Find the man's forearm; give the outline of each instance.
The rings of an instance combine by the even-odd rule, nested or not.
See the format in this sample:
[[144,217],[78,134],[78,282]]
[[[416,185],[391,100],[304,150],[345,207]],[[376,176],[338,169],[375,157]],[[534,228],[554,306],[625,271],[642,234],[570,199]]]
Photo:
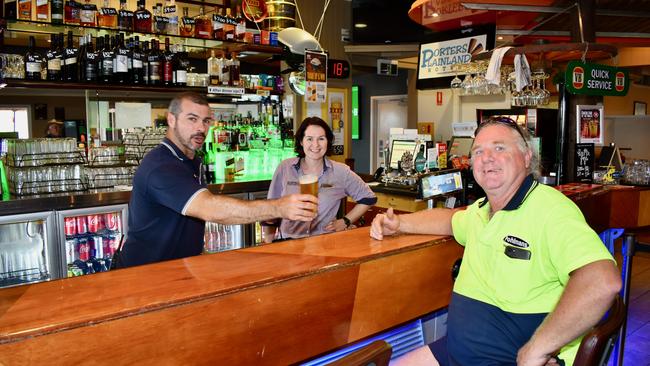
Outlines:
[[614,262],[607,260],[602,260],[587,265],[576,270],[572,273],[568,283],[555,309],[547,317],[526,345],[520,351],[519,357],[523,359],[532,356],[549,355],[583,334],[598,322],[611,305],[612,301],[620,289],[621,285],[620,274]]
[[448,209],[436,208],[434,209],[421,211],[410,214],[399,215],[400,224],[399,228],[399,232],[403,233],[420,234],[452,235],[451,219],[455,211],[456,210]]

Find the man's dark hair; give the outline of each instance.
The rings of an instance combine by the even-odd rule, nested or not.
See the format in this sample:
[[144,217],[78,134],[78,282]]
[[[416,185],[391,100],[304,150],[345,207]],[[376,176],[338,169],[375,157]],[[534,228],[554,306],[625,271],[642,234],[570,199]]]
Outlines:
[[331,155],[334,136],[332,131],[328,124],[325,121],[318,117],[309,117],[304,119],[300,126],[295,134],[295,151],[300,158],[304,158],[305,154],[304,149],[302,145],[302,141],[305,135],[305,131],[309,126],[313,125],[321,127],[324,129],[327,142],[327,149],[326,154],[327,156]]
[[201,94],[193,92],[184,92],[175,96],[170,103],[168,109],[170,113],[177,117],[181,111],[181,107],[182,101],[186,99],[196,104],[207,106],[210,106],[205,96]]

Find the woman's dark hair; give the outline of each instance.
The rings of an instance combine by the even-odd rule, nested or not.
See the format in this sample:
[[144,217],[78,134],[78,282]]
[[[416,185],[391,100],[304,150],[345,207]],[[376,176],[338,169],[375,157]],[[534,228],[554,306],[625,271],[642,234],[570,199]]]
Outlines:
[[311,125],[318,126],[324,129],[327,142],[327,149],[326,154],[327,156],[331,155],[332,151],[332,147],[334,136],[332,131],[328,124],[325,121],[318,117],[309,117],[304,119],[300,126],[295,134],[295,151],[300,158],[305,158],[305,153],[302,144],[306,129]]

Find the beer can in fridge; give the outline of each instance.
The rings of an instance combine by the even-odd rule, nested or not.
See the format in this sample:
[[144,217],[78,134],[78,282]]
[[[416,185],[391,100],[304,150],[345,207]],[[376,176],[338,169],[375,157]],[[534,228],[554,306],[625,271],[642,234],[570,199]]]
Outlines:
[[99,231],[100,229],[100,215],[87,215],[88,232],[95,233]]
[[72,236],[76,234],[77,233],[76,228],[76,221],[74,217],[65,217],[64,220],[64,227],[65,235],[68,236]]
[[78,216],[74,219],[76,220],[76,224],[77,234],[84,234],[88,232],[88,228],[87,217],[85,216]]
[[78,238],[77,241],[76,254],[78,259],[82,261],[88,261],[90,257],[90,244],[88,240],[88,238]]
[[71,239],[66,239],[65,243],[66,257],[66,263],[70,264],[74,262],[74,261],[79,258],[76,257],[77,239],[73,238]]
[[103,253],[104,257],[112,257],[114,251],[111,245],[111,237],[109,236],[104,236],[106,237],[102,237],[102,243]]

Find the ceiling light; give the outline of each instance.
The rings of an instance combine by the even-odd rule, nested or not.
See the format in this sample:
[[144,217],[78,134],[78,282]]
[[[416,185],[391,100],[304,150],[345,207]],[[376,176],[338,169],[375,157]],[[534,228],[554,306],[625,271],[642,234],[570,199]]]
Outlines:
[[503,36],[499,36],[498,35],[497,40],[503,40]]
[[354,24],[355,28],[366,28],[368,25],[365,23],[356,23]]
[[438,17],[439,15],[439,13],[435,12],[432,14],[432,17]]

